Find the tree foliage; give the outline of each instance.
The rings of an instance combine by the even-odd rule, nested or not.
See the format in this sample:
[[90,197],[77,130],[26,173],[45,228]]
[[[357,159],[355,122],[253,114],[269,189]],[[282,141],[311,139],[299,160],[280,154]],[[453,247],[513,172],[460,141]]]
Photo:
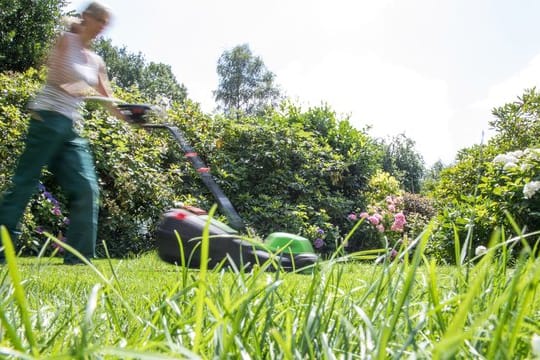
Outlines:
[[[241,116],[235,120],[217,115],[212,117],[202,113],[196,104],[188,101],[172,103],[167,121],[179,127],[210,168],[214,177],[250,226],[262,236],[274,231],[287,231],[304,235],[312,240],[323,239],[322,251],[332,251],[348,233],[347,213],[365,205],[365,192],[378,161],[376,143],[364,133],[351,127],[346,119],[338,119],[330,107],[312,108],[305,111],[291,104],[267,112],[262,116]],[[84,135],[91,141],[101,190],[99,240],[105,240],[112,256],[121,256],[150,249],[153,245],[153,229],[159,220],[161,212],[176,201],[208,209],[215,201],[200,179],[198,173],[190,166],[172,138],[164,134],[133,128],[111,117],[96,105],[86,105]],[[0,176],[0,189],[6,188],[15,165],[16,156],[22,149],[22,141],[28,121],[25,103],[44,82],[43,69],[38,72],[3,74],[0,78],[1,132],[5,138],[0,144],[0,165],[4,171]],[[67,226],[51,213],[48,199],[37,193],[25,215],[22,239],[29,252],[36,252],[46,239],[36,230],[44,226],[56,234]],[[48,192],[58,199],[64,215],[69,217],[61,189],[56,186],[53,177],[46,173],[42,181]],[[130,102],[150,102],[134,89],[125,90],[116,87],[115,96]]]
[[448,258],[453,258],[455,237],[463,244],[468,236],[472,246],[487,245],[493,231],[497,229],[503,232],[507,239],[517,234],[508,217],[512,217],[518,227],[527,231],[533,231],[538,229],[540,201],[537,193],[529,198],[525,196],[527,186],[540,180],[540,166],[538,153],[540,129],[540,95],[534,89],[526,91],[517,101],[506,104],[493,110],[494,118],[490,123],[497,133],[484,145],[477,145],[461,150],[458,154],[455,164],[440,171],[440,179],[432,193],[437,203],[438,213],[436,232],[431,245],[446,253]]
[[179,84],[170,66],[162,63],[147,62],[141,53],[136,54],[128,51],[126,47],[118,47],[113,45],[110,39],[99,38],[94,45],[96,51],[104,60],[107,65],[108,75],[118,86],[124,89],[128,89],[134,87],[145,97],[153,101],[162,101],[163,97],[169,102],[176,101],[180,102],[185,100],[187,96],[187,90],[184,85]]
[[0,71],[23,71],[41,64],[45,61],[45,57],[58,31],[63,8],[66,2],[65,0],[0,0]]
[[525,90],[525,93],[514,102],[506,104],[493,110],[494,119],[488,124],[496,131],[496,135],[489,142],[502,152],[524,149],[528,147],[537,146],[540,144],[540,95],[535,88]]
[[280,91],[274,82],[275,76],[272,72],[268,70],[260,57],[253,55],[248,45],[244,44],[235,47],[223,53],[218,60],[217,69],[219,80],[218,88],[214,92],[215,100],[220,104],[220,108],[227,114],[233,114],[236,112],[242,112],[246,114],[255,114],[261,112],[265,107],[275,105],[280,96]]
[[391,139],[388,143],[383,144],[384,151],[383,164],[383,170],[390,174],[400,181],[405,191],[413,193],[419,193],[421,189],[421,183],[424,172],[424,161],[422,157],[416,150],[414,141],[403,134],[399,134]]

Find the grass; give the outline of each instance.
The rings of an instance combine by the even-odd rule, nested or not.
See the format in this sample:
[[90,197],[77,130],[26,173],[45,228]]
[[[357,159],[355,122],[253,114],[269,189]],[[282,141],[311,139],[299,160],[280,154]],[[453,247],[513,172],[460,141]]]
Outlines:
[[16,258],[4,231],[8,263],[0,268],[0,355],[4,358],[37,359],[179,359],[236,358],[249,359],[353,359],[422,358],[445,359],[463,358],[510,359],[533,358],[530,341],[534,334],[540,334],[540,297],[537,290],[540,279],[540,261],[524,253],[511,268],[507,266],[506,245],[498,238],[483,257],[456,267],[440,267],[424,255],[423,248],[428,236],[419,237],[413,254],[401,253],[401,260],[374,265],[372,261],[358,261],[364,254],[321,262],[308,274],[266,272],[262,267],[249,272],[236,271],[190,270],[161,262],[154,253],[123,260],[95,260],[92,266],[63,266],[59,258]]

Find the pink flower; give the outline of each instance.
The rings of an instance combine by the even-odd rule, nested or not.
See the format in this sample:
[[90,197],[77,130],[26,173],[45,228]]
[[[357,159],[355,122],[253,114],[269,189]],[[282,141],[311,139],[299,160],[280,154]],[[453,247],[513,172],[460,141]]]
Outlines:
[[391,204],[388,205],[388,209],[390,212],[394,212],[396,210],[395,205]]
[[406,223],[406,219],[404,214],[401,212],[397,213],[396,213],[394,217],[395,219],[396,220],[401,222]]
[[381,231],[381,233],[385,231],[384,225],[382,224],[380,224],[376,226],[376,228],[380,233]]
[[391,227],[391,230],[394,231],[402,232],[406,223],[405,215],[401,212],[394,215],[394,222]]
[[380,223],[380,219],[377,216],[373,215],[374,216],[369,216],[367,219],[374,225],[378,225]]
[[359,217],[363,219],[370,217],[368,216],[370,215],[366,212],[361,212],[363,213],[360,213]]
[[348,219],[352,221],[358,220],[357,219],[357,215],[354,213],[352,213],[348,215]]

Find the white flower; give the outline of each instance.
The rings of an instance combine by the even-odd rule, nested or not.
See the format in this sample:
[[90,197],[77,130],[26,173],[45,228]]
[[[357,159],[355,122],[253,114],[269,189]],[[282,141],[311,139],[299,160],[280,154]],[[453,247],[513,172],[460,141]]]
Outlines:
[[522,163],[520,167],[521,172],[525,172],[532,169],[532,165],[529,163]]
[[516,150],[516,151],[511,152],[506,155],[508,155],[513,157],[517,159],[521,158],[524,154],[524,151],[520,150]]
[[533,181],[526,184],[523,189],[523,193],[526,199],[531,199],[540,188],[540,181]]
[[527,148],[524,153],[527,157],[528,158],[532,160],[540,160],[540,149],[538,148]]
[[493,159],[493,163],[496,163],[505,164],[512,161],[516,161],[517,159],[511,157],[506,154],[499,154]]
[[477,246],[475,250],[475,255],[478,256],[485,254],[487,252],[487,248],[485,246],[479,245],[481,246]]
[[531,339],[531,351],[534,358],[540,358],[540,335],[534,333]]
[[505,164],[504,163],[503,169],[505,170],[509,170],[517,167],[516,163],[512,161],[510,161]]

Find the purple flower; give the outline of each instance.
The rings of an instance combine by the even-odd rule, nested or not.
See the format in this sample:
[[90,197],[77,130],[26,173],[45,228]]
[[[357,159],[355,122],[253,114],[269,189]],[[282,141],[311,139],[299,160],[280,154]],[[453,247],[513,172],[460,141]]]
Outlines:
[[40,182],[38,185],[38,187],[39,191],[44,192],[46,189],[44,185]]
[[57,216],[61,216],[62,214],[60,208],[57,206],[56,206],[52,209],[52,213]]
[[317,238],[314,242],[314,247],[318,249],[319,249],[324,246],[324,243],[323,239],[319,238]]
[[[52,242],[51,246],[55,249],[56,249],[60,252],[63,252],[64,250],[64,248],[60,245],[55,242]],[[58,239],[61,240],[63,239]]]
[[325,232],[323,229],[319,228],[317,230],[318,235],[319,234],[324,234]]
[[42,234],[44,231],[43,227],[41,226],[37,226],[35,230],[38,234]]
[[64,217],[63,222],[65,225],[69,225],[70,221],[71,220],[67,217]]

